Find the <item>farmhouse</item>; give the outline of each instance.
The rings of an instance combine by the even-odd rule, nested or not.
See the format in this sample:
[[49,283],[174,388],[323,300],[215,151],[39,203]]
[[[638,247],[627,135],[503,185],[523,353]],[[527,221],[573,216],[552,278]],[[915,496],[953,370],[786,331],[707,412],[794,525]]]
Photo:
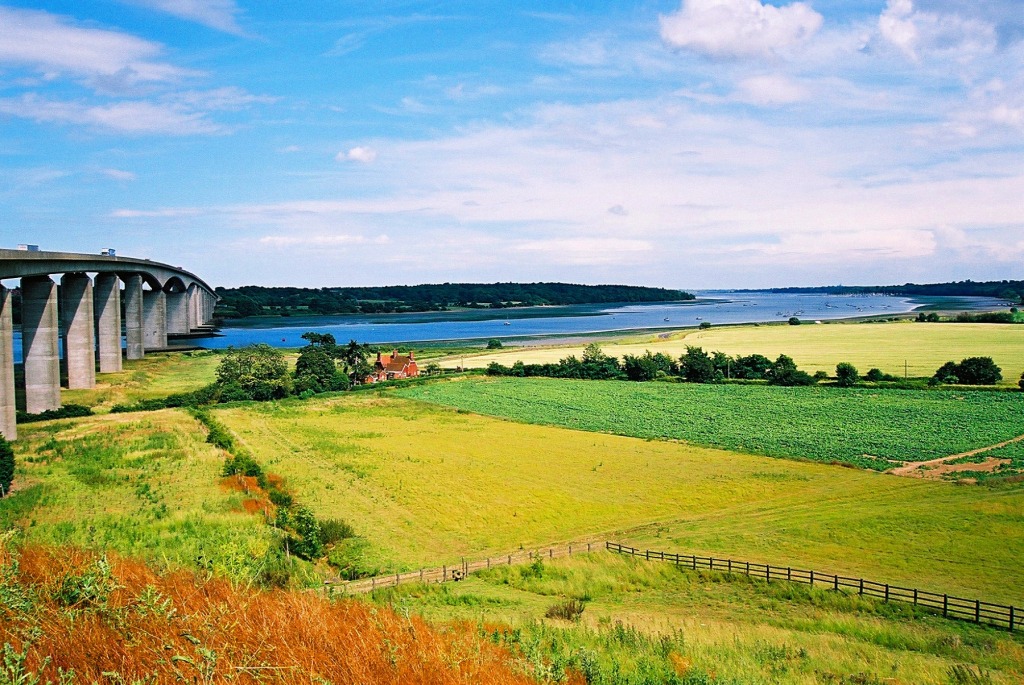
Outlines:
[[384,357],[378,352],[373,372],[367,376],[364,382],[371,383],[388,380],[416,377],[420,374],[412,350],[406,355],[399,355],[395,349],[388,357]]

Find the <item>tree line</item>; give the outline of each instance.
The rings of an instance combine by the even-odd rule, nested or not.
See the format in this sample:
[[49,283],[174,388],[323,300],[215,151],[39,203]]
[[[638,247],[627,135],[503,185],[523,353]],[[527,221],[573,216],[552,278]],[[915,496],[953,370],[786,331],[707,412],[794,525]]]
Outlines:
[[[493,361],[487,368],[487,374],[493,376],[542,377],[599,380],[626,380],[635,381],[672,380],[695,383],[718,383],[728,380],[759,381],[778,386],[809,386],[830,378],[826,372],[818,371],[812,374],[799,369],[791,357],[782,353],[774,360],[759,354],[731,356],[720,351],[708,352],[697,346],[687,346],[684,354],[677,358],[661,353],[646,352],[642,355],[624,355],[621,362],[616,357],[605,354],[597,343],[591,343],[584,350],[581,358],[571,355],[553,363],[525,364],[519,360],[509,367]],[[928,384],[992,385],[1002,380],[1001,370],[990,357],[971,357],[958,362],[948,361],[927,380]],[[853,364],[842,362],[836,366],[835,384],[841,387],[851,387],[863,381],[896,383],[906,380],[872,367],[863,377]],[[1024,391],[1024,373],[1020,388]]]
[[315,314],[379,313],[433,311],[441,311],[453,308],[498,308],[526,306],[587,304],[622,302],[655,302],[689,300],[696,299],[693,294],[678,290],[628,285],[585,285],[549,282],[535,283],[465,283],[424,284],[408,286],[307,288],[250,286],[216,289],[219,296],[218,313],[228,318],[275,314],[287,315],[299,311]]
[[794,287],[772,288],[770,292],[785,293],[832,294],[836,295],[859,294],[911,295],[930,296],[967,296],[1000,298],[1009,302],[1024,303],[1024,280],[1008,280],[976,282],[969,279],[961,281],[929,284],[908,283],[901,285],[873,286],[844,286]]

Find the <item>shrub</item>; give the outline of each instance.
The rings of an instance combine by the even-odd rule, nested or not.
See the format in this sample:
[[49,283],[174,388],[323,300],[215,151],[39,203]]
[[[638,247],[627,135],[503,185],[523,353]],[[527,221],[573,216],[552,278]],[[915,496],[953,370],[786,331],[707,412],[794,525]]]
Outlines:
[[269,489],[268,496],[272,504],[280,508],[286,508],[291,507],[294,503],[294,499],[292,495],[276,487]]
[[6,496],[10,491],[15,469],[14,452],[9,442],[0,435],[0,498]]
[[487,343],[487,349],[500,349],[504,346],[501,341],[497,339],[490,339]]
[[[851,387],[857,383],[860,379],[858,370],[851,363],[843,362],[836,365],[836,371],[837,385],[844,387]],[[878,371],[878,369],[872,369],[872,371]]]
[[239,348],[229,348],[217,368],[218,383],[222,386],[224,398],[254,400],[262,401],[286,397],[291,392],[291,379],[283,353],[277,349],[262,343]]
[[702,321],[698,328],[702,330],[706,330],[712,327],[712,326],[711,322],[707,321]]
[[579,620],[584,610],[585,606],[584,602],[578,599],[570,599],[565,602],[554,605],[548,608],[544,615],[548,618],[555,618],[574,622]]
[[1019,381],[1018,384],[1022,391],[1024,391],[1024,373],[1022,373]]
[[351,525],[341,519],[325,519],[320,521],[320,536],[321,542],[325,545],[333,544],[344,539],[355,537],[355,532]]
[[308,507],[298,506],[292,510],[291,519],[293,523],[295,532],[299,535],[300,539],[292,541],[292,551],[299,556],[311,560],[319,558],[323,552],[322,534],[320,524],[314,514]]
[[884,380],[884,374],[880,369],[876,368],[872,368],[865,374],[865,379],[870,382],[878,382]]
[[991,357],[970,357],[962,360],[959,364],[951,361],[942,365],[933,376],[932,380],[937,383],[955,383],[971,385],[993,385],[1002,379],[1001,370],[993,361]]
[[75,418],[94,415],[92,409],[83,405],[71,404],[66,404],[56,409],[48,410],[35,414],[29,414],[21,411],[17,412],[17,423],[28,423],[49,420],[69,418]]
[[788,324],[791,325],[800,325],[801,323],[800,319],[797,317],[793,316],[788,319]]

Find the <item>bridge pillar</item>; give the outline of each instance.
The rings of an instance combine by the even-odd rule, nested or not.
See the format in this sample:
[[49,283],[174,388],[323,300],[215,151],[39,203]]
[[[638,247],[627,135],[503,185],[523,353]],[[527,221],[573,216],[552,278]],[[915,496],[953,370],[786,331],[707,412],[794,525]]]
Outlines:
[[120,291],[120,282],[116,274],[102,273],[96,276],[94,284],[94,308],[99,355],[99,373],[109,373],[122,371]]
[[22,278],[22,332],[26,409],[27,413],[39,413],[60,407],[59,326],[58,320],[57,285],[47,276]]
[[63,323],[64,358],[67,366],[68,389],[82,389],[95,387],[95,368],[96,364],[93,304],[93,284],[88,275],[80,273],[68,273],[61,278],[60,307]]
[[144,349],[158,349],[167,347],[167,321],[166,294],[161,290],[143,291]]
[[198,328],[200,324],[199,315],[199,288],[195,285],[191,285],[187,290],[188,316],[190,330]]
[[126,358],[130,360],[142,359],[144,355],[143,316],[143,282],[141,274],[133,273],[124,277],[125,287],[125,320]]
[[166,292],[167,330],[167,334],[174,334],[183,335],[189,333],[189,319],[188,296],[186,292]]
[[10,290],[0,285],[0,433],[5,438],[12,441],[17,438],[14,370],[13,339],[12,299]]

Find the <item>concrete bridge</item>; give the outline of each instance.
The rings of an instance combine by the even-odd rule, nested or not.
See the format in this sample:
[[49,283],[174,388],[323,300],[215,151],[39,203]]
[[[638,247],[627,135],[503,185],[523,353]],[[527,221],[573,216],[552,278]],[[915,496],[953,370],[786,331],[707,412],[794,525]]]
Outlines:
[[[169,335],[184,335],[204,328],[211,320],[217,296],[209,284],[182,268],[142,259],[104,255],[0,249],[0,280],[20,279],[25,408],[29,414],[60,408],[61,373],[59,347],[62,339],[69,388],[94,388],[97,369],[102,373],[115,372],[122,369],[122,326],[125,340],[125,357],[140,360],[147,350],[166,348]],[[16,438],[12,302],[12,291],[0,284],[0,433],[10,441]],[[59,288],[53,277],[59,275]]]

